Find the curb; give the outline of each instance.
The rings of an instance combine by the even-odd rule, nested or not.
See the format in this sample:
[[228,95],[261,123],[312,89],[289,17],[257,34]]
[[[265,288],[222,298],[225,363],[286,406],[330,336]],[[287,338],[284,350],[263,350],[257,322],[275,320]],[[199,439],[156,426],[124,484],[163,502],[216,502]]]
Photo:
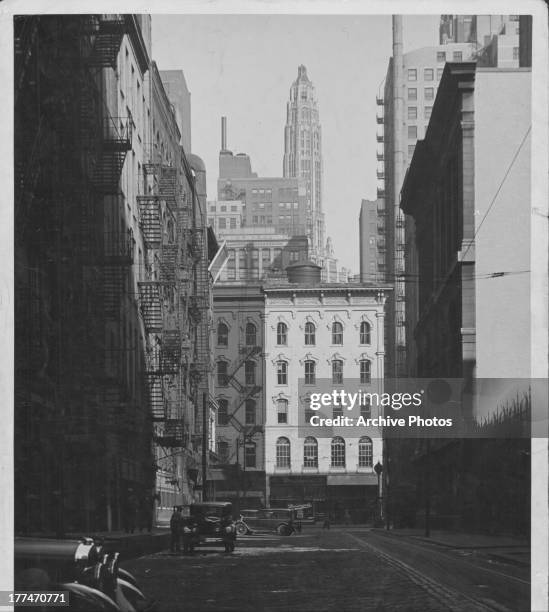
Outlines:
[[423,541],[424,542],[447,548],[460,549],[495,549],[524,548],[529,548],[528,544],[494,544],[472,545],[458,545],[441,541],[434,538],[410,534],[403,534],[395,533],[394,530],[390,530],[372,529],[373,532],[391,537],[406,538]]

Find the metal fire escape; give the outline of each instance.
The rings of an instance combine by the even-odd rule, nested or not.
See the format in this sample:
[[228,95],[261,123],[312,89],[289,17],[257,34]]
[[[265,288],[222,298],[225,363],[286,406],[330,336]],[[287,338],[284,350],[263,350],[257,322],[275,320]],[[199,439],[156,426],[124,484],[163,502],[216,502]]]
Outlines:
[[185,211],[187,207],[187,198],[180,181],[180,176],[176,168],[162,163],[151,149],[144,171],[153,184],[153,194],[138,197],[140,224],[147,253],[147,278],[138,283],[140,309],[149,342],[147,353],[145,378],[154,426],[154,439],[157,445],[164,448],[179,448],[187,445],[189,438],[189,425],[185,418],[185,408],[188,402],[188,353],[190,346],[186,337],[187,315],[186,297],[189,292],[189,276],[187,272]]

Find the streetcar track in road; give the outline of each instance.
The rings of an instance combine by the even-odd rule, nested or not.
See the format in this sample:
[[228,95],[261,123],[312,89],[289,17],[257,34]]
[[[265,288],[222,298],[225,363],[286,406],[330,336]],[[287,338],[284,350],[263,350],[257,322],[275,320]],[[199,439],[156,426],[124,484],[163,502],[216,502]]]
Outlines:
[[[475,569],[479,569],[488,573],[491,573],[506,578],[511,579],[529,586],[531,585],[531,582],[517,577],[513,575],[502,572],[480,565],[475,564]],[[409,540],[406,540],[406,544],[407,546],[411,545],[413,547],[418,548],[424,551],[425,550],[425,546]],[[444,551],[440,550],[434,550],[435,554],[445,555]],[[459,559],[463,560],[463,555],[460,555],[454,559]],[[375,533],[374,537],[380,534]],[[382,535],[379,537],[387,537]]]
[[[476,598],[466,595],[455,589],[446,586],[417,570],[406,563],[396,558],[361,538],[353,534],[346,531],[346,535],[358,542],[365,550],[369,550],[382,559],[391,566],[405,572],[408,577],[416,584],[422,587],[431,595],[453,612],[513,612],[512,610],[493,601],[486,598]],[[470,608],[470,604],[474,604],[474,608]]]

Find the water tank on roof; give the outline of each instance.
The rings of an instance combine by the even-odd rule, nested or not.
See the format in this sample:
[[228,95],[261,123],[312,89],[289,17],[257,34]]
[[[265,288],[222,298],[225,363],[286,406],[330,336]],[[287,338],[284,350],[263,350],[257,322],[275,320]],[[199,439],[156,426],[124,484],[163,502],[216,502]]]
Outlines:
[[290,283],[310,285],[316,285],[321,283],[321,273],[322,267],[311,261],[307,261],[289,265],[286,269],[287,276]]

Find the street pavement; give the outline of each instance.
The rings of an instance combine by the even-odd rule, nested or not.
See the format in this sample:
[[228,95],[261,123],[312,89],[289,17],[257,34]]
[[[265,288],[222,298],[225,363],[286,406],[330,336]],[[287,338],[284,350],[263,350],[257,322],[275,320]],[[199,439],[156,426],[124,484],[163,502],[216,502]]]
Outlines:
[[302,533],[286,537],[273,534],[255,534],[239,538],[235,552],[227,555],[221,548],[203,548],[190,555],[161,551],[125,562],[123,566],[134,574],[146,595],[156,601],[156,612],[247,611],[262,612],[281,611],[320,612],[324,611],[469,612],[526,612],[530,610],[529,567],[524,563],[512,563],[503,558],[493,558],[491,549],[455,547],[393,534],[360,526],[336,527],[326,531],[317,526],[306,526]]

